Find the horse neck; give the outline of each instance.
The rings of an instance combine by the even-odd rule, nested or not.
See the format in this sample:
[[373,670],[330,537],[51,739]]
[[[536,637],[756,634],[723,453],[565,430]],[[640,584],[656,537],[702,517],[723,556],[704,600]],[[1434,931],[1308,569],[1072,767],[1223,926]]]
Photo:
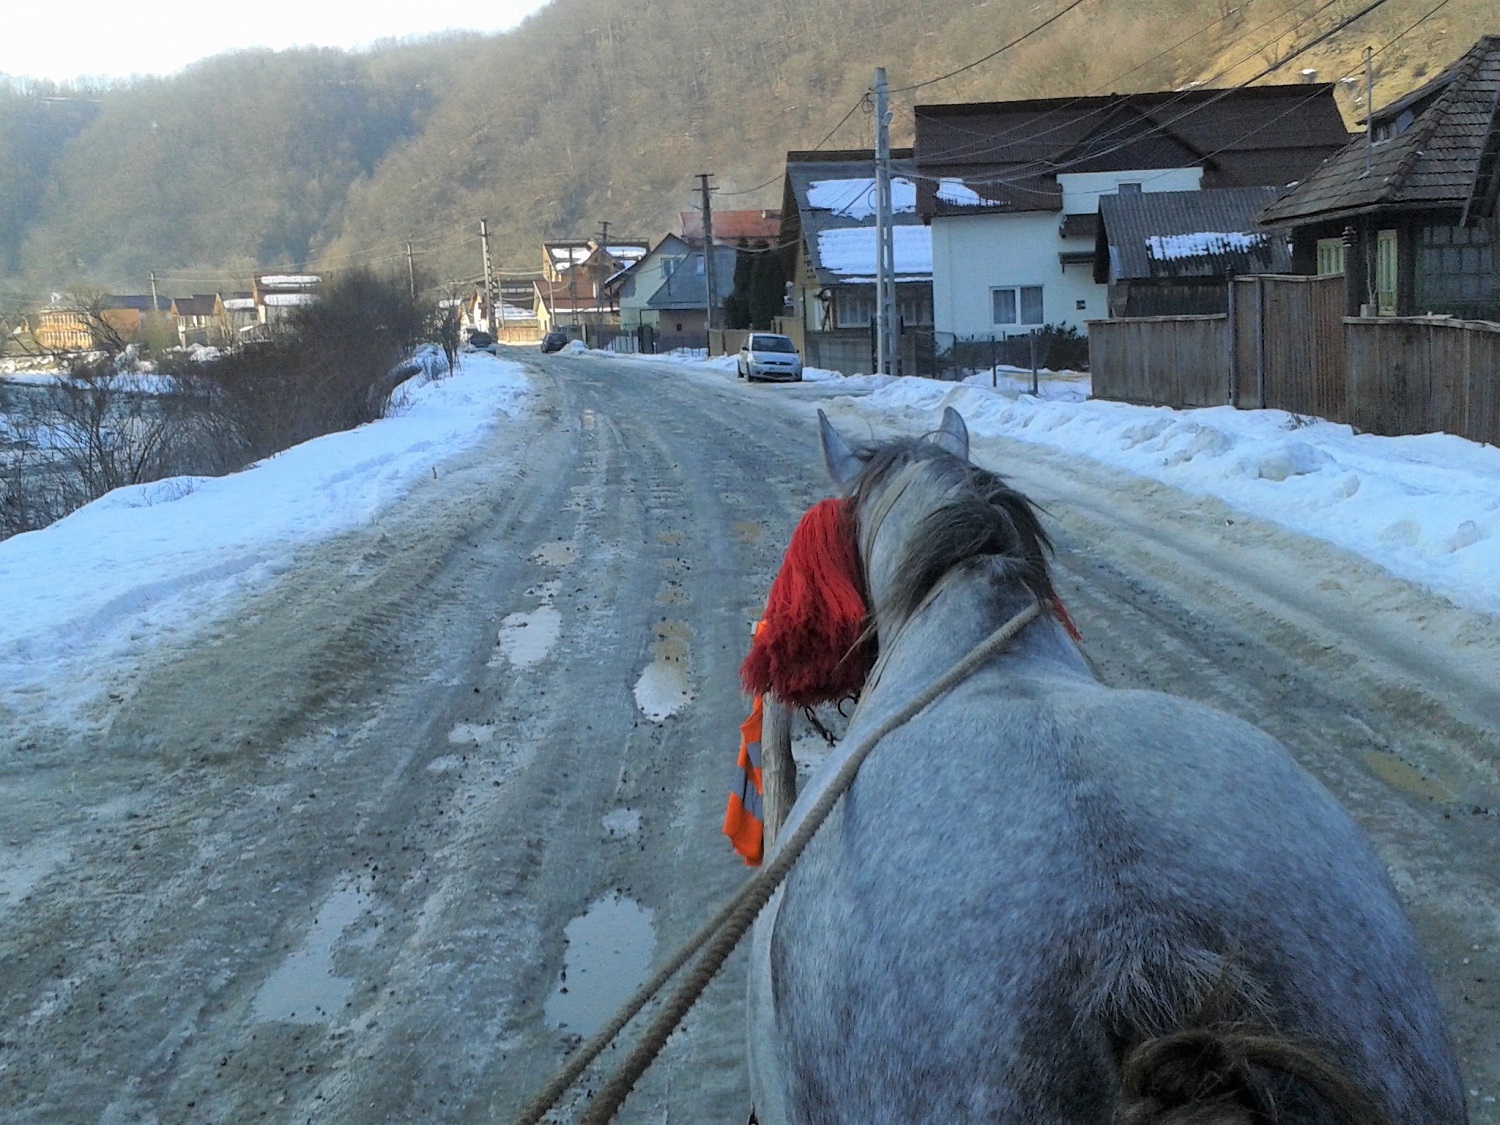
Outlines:
[[[925,472],[919,462],[895,473],[887,486],[867,500],[861,509],[860,547],[881,656],[871,686],[889,670],[893,681],[911,686],[913,680],[938,676],[1001,625],[1037,601],[1035,595],[1018,580],[1002,576],[1002,560],[976,559],[945,574],[913,612],[899,611],[895,592],[903,578],[899,568],[905,548],[923,518],[946,501],[952,486]],[[1026,665],[1031,671],[1095,679],[1077,646],[1048,611],[1012,642],[1001,659]]]

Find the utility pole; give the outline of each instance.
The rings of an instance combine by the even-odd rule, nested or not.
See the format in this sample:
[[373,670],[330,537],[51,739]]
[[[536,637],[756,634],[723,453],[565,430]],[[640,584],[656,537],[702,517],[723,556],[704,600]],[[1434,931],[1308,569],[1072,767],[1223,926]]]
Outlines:
[[487,227],[487,219],[481,217],[480,224],[480,236],[481,240],[486,310],[486,327],[492,331],[495,323],[494,318],[495,312],[494,285],[489,244],[489,235]]
[[408,240],[405,245],[405,253],[408,260],[409,283],[410,298],[414,303],[416,299],[416,294],[412,245]]
[[156,275],[153,270],[150,274],[150,283],[152,302],[152,307],[151,312],[153,317],[159,312],[159,306]]
[[1366,86],[1365,91],[1366,124],[1365,167],[1365,175],[1370,175],[1372,168],[1373,125],[1373,47],[1367,46],[1364,53]]
[[715,326],[716,287],[713,251],[712,217],[709,180],[713,174],[707,173],[699,173],[703,217],[705,297],[706,351],[711,353],[712,331]]
[[875,71],[876,179],[876,365],[878,374],[889,374],[895,365],[896,315],[889,130],[891,116],[888,109],[886,72],[882,66]]

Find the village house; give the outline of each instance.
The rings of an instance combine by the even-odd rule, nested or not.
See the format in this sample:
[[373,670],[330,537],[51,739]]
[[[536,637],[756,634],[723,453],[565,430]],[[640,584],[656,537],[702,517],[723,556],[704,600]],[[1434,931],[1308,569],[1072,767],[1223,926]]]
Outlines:
[[116,341],[127,344],[143,342],[153,306],[164,324],[170,327],[172,322],[171,299],[146,295],[107,295],[85,306],[56,296],[52,305],[39,310],[33,330],[33,337],[40,346],[50,351],[81,351],[92,350]]
[[232,345],[251,335],[259,324],[259,317],[253,293],[249,291],[235,291],[226,296],[221,295],[220,302],[222,307],[225,335],[228,342]]
[[[705,248],[700,245],[689,250],[646,302],[652,328],[662,340],[674,346],[694,346],[707,340],[707,286]],[[721,310],[732,289],[736,255],[736,247],[717,244],[712,247],[716,310]],[[715,327],[722,327],[722,319],[718,319]]]
[[611,240],[607,245],[591,239],[543,242],[543,276],[534,283],[534,300],[541,333],[557,329],[581,336],[586,328],[599,331],[619,328],[619,313],[606,289],[606,282],[645,256],[649,250],[649,242],[631,239]]
[[1275,187],[1263,186],[1101,196],[1092,280],[1107,287],[1108,317],[1127,317],[1215,314],[1228,311],[1228,278],[1247,274],[1290,273],[1292,262],[1286,231],[1259,228],[1258,215],[1282,193]]
[[252,296],[259,324],[270,330],[281,324],[297,309],[315,303],[322,280],[320,276],[307,274],[264,274],[253,277]]
[[1435,313],[1480,320],[1500,320],[1500,222],[1497,218],[1497,197],[1500,193],[1500,36],[1490,34],[1477,41],[1466,54],[1430,82],[1370,115],[1366,134],[1350,142],[1261,215],[1262,223],[1291,228],[1293,264],[1299,274],[1346,274],[1349,315],[1408,316]]
[[195,344],[219,347],[227,342],[225,314],[222,298],[217,294],[197,294],[190,297],[180,297],[172,300],[170,312],[175,322],[180,346],[185,347]]
[[693,252],[693,247],[683,237],[669,233],[662,238],[641,258],[605,281],[606,299],[618,307],[620,328],[625,332],[633,332],[643,327],[658,328],[660,324],[660,310],[651,307],[651,299],[682,262]]
[[[787,256],[790,308],[779,325],[802,344],[807,365],[854,373],[872,370],[876,261],[874,153],[869,150],[789,151],[784,178],[780,241]],[[929,328],[933,325],[931,232],[917,215],[912,149],[893,149],[892,154],[892,200],[897,309],[903,332],[899,368],[912,371],[914,343],[907,330]]]
[[[713,210],[712,217],[714,241],[721,245],[738,245],[741,239],[751,243],[761,241],[772,243],[779,239],[781,227],[781,214],[780,210],[755,209]],[[704,234],[703,213],[698,210],[678,212],[682,239],[692,246],[702,245]]]
[[1286,184],[1303,178],[1349,140],[1330,86],[1301,84],[1224,90],[1204,89],[1074,98],[915,107],[916,213],[930,225],[934,327],[952,339],[1003,337],[1054,324],[1086,331],[1086,322],[1107,313],[1107,287],[1093,277],[1100,199],[1106,195]]

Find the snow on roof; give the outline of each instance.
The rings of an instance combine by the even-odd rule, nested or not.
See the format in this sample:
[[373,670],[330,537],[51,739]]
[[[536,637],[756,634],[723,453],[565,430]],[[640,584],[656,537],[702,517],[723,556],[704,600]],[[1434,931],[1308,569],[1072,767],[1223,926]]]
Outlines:
[[[807,199],[809,207],[829,211],[854,219],[868,218],[876,213],[876,183],[873,176],[812,181],[808,186]],[[892,213],[914,213],[916,209],[916,186],[911,180],[899,176],[891,178]]]
[[273,307],[294,307],[315,303],[318,299],[317,294],[307,293],[269,293],[264,298],[264,304]]
[[935,195],[940,201],[957,206],[985,206],[988,204],[974,190],[966,185],[961,178],[945,177],[940,179]]
[[648,251],[646,247],[637,245],[611,245],[605,247],[606,252],[615,259],[623,261],[631,261],[638,260],[644,257]]
[[591,252],[591,247],[584,245],[564,245],[548,244],[546,248],[554,262],[569,262],[575,264],[585,261]]
[[256,306],[253,297],[245,297],[243,298],[228,298],[223,301],[223,307],[229,311],[246,311],[251,310]]
[[317,275],[263,275],[256,279],[261,288],[306,288],[320,284],[322,279]]
[[1160,261],[1179,260],[1217,254],[1245,252],[1264,246],[1270,237],[1266,232],[1226,232],[1207,231],[1193,233],[1149,236],[1145,239],[1148,257]]
[[[818,255],[822,268],[847,281],[873,281],[876,273],[876,229],[872,227],[826,229],[818,232]],[[898,279],[929,279],[932,274],[931,228],[926,226],[898,226],[892,228],[895,270]]]

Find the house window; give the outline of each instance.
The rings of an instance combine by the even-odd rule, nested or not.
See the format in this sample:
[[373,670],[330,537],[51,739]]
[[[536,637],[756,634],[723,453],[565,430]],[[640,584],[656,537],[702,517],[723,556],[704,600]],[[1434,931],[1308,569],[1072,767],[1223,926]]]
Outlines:
[[925,290],[915,293],[898,294],[898,316],[901,324],[908,327],[913,326],[930,327],[933,323],[932,305],[930,291]]
[[991,290],[992,296],[993,323],[997,325],[1016,326],[1040,326],[1044,323],[1043,310],[1043,288],[1039,286],[997,287]]
[[1342,238],[1327,238],[1316,241],[1316,271],[1318,275],[1341,274],[1345,272],[1345,248]]
[[1419,231],[1416,252],[1416,295],[1418,312],[1436,312],[1482,319],[1495,319],[1500,309],[1500,223],[1491,220],[1470,226],[1427,225]]
[[875,304],[873,291],[845,289],[837,292],[835,300],[835,326],[841,328],[866,328],[872,324],[875,316]]

